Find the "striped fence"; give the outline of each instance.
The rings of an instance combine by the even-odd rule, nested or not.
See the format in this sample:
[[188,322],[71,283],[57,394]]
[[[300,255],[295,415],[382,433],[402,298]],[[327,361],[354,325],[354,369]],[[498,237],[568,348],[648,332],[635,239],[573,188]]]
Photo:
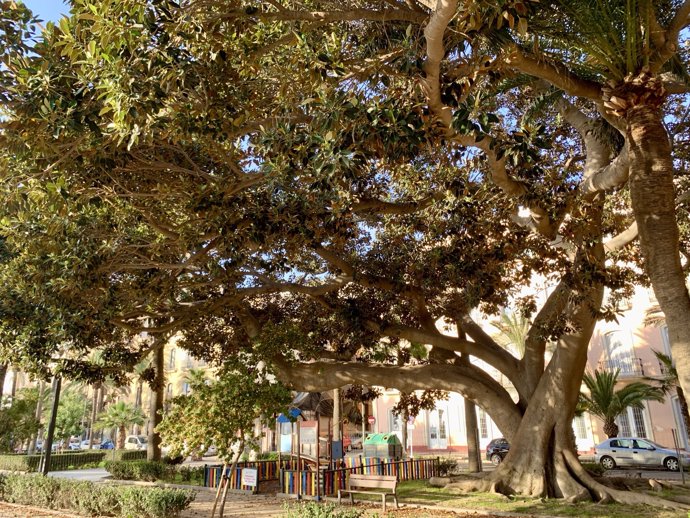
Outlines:
[[[321,495],[335,495],[338,489],[346,489],[348,476],[352,473],[378,475],[389,475],[396,476],[398,481],[427,479],[438,474],[439,459],[416,459],[400,460],[380,458],[346,458],[338,465],[347,466],[323,470],[321,474]],[[281,470],[280,480],[282,493],[287,494],[310,496],[317,496],[316,479],[316,473],[312,471],[287,470]]]
[[[230,489],[247,490],[252,489],[241,486],[241,472],[242,468],[252,468],[257,469],[258,481],[279,480],[281,470],[297,469],[297,463],[295,459],[284,459],[279,462],[278,460],[266,460],[239,462],[234,473],[230,476],[230,467],[227,468],[226,475],[230,477]],[[222,465],[205,465],[204,474],[204,487],[217,488],[220,483],[222,471]],[[306,469],[306,463],[302,460],[302,469]]]

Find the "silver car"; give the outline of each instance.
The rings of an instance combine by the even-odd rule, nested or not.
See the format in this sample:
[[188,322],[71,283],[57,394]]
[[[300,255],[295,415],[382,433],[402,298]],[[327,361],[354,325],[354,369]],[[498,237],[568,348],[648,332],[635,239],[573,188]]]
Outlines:
[[[639,467],[643,466],[650,467],[663,467],[671,471],[679,471],[679,457],[676,451],[657,444],[647,439],[624,437],[617,437],[608,439],[595,447],[595,460],[608,470],[618,467]],[[682,450],[680,457],[683,466],[690,466],[690,454]]]

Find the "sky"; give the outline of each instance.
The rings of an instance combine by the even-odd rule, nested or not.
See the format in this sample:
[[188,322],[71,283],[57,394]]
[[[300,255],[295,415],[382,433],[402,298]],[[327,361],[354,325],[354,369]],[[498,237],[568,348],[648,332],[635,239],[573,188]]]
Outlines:
[[23,0],[23,3],[32,10],[32,12],[45,21],[56,21],[63,14],[67,14],[69,11],[69,6],[62,0]]

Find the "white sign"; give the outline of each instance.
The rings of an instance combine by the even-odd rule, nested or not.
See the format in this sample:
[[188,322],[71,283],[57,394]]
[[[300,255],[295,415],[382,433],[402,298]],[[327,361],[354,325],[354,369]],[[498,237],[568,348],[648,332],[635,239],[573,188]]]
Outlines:
[[258,482],[258,470],[253,468],[243,468],[241,472],[241,486],[256,487]]
[[300,427],[300,443],[304,445],[313,445],[317,444],[317,436],[316,432],[317,430],[316,426],[304,426],[304,422]]

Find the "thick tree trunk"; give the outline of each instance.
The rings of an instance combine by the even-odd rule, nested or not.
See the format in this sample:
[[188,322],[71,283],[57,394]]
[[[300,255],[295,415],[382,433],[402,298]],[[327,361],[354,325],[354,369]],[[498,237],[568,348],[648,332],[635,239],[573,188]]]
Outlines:
[[154,430],[162,420],[161,412],[163,408],[164,400],[165,374],[164,367],[164,343],[161,343],[154,351],[153,365],[155,370],[155,376],[151,386],[151,394],[147,452],[147,460],[152,461],[161,461],[161,441],[160,434]]
[[685,283],[686,277],[681,266],[679,250],[679,234],[676,217],[671,146],[663,124],[661,110],[656,106],[641,105],[629,109],[627,113],[627,135],[630,157],[630,188],[632,204],[639,231],[640,246],[645,263],[645,267],[660,306],[665,315],[668,327],[672,354],[677,368],[680,385],[686,394],[690,389],[690,298]]
[[471,401],[464,399],[464,409],[468,450],[468,467],[470,473],[476,473],[481,471],[480,452],[480,447],[478,439],[476,405]]
[[406,407],[401,414],[401,440],[403,448],[403,456],[407,456],[409,436],[408,432],[407,425],[409,418],[409,412]]

